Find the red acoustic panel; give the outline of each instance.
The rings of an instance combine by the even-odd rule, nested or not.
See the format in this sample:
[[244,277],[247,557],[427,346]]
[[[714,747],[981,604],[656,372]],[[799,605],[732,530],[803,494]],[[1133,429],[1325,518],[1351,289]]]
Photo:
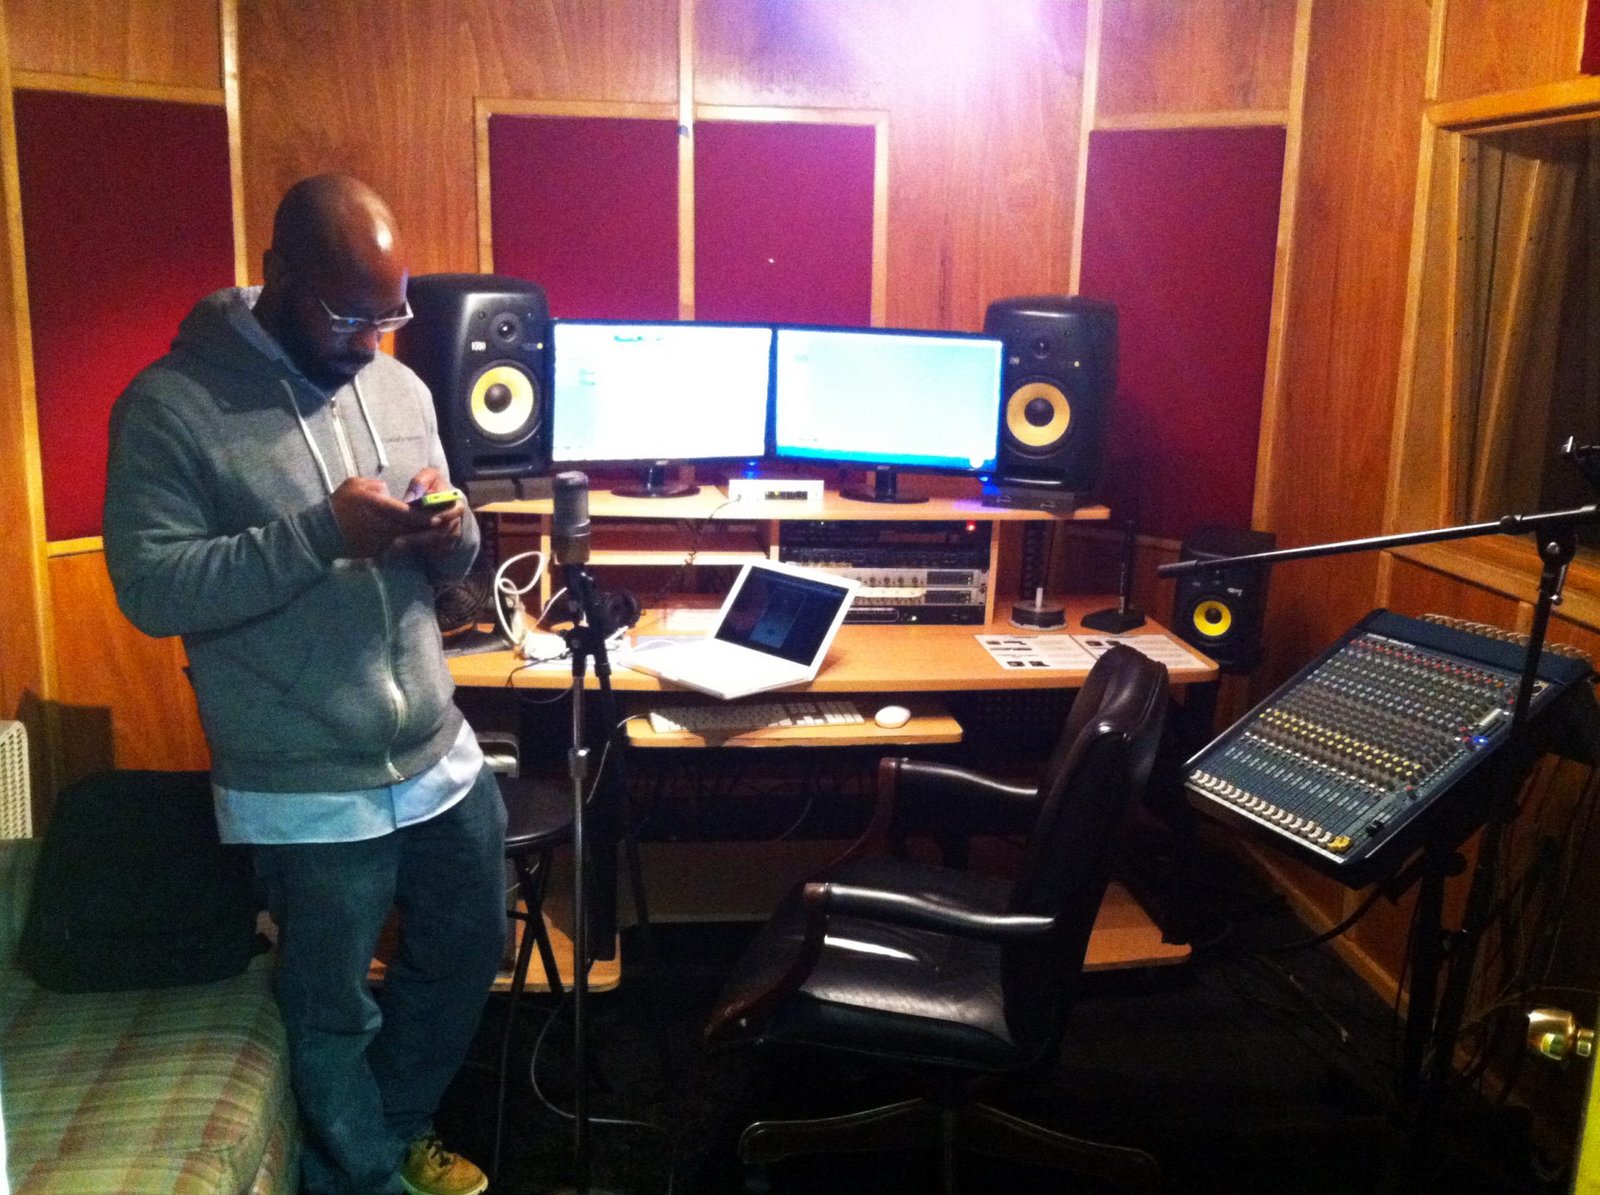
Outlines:
[[1177,539],[1201,524],[1250,526],[1269,327],[1285,141],[1282,127],[1104,131],[1090,135],[1080,287],[1082,294],[1115,302],[1119,317],[1119,379],[1106,445],[1103,497],[1115,511],[1137,516],[1143,532]]
[[14,97],[47,537],[53,541],[100,535],[109,410],[118,394],[138,371],[166,351],[183,316],[200,297],[235,281],[227,123],[222,107],[19,89]]
[[552,315],[561,318],[675,319],[678,315],[677,126],[673,121],[629,118],[496,115],[489,118],[491,229],[495,273],[537,282],[546,290]]
[[872,126],[729,121],[696,123],[695,186],[695,313],[702,320],[867,325],[871,324],[875,131]]

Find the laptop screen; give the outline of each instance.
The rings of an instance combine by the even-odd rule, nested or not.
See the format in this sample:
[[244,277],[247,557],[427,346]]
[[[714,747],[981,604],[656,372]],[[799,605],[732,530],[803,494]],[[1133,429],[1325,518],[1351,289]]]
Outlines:
[[849,602],[853,592],[835,583],[754,566],[748,571],[715,633],[715,638],[809,667],[827,639],[841,608]]

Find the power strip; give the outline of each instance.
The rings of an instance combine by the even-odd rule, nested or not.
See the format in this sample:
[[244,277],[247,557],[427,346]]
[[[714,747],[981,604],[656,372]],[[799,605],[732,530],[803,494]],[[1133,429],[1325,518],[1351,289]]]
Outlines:
[[746,501],[797,501],[813,504],[821,504],[824,496],[824,483],[818,480],[765,479],[761,478],[730,478],[728,482],[728,495],[730,499]]

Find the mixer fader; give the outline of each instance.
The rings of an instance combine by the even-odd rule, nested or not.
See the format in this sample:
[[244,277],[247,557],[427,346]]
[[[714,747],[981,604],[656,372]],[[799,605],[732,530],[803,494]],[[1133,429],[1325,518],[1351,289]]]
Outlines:
[[[1441,806],[1458,783],[1507,740],[1520,679],[1523,651],[1519,645],[1379,610],[1369,616],[1186,765],[1186,786],[1199,808],[1246,822],[1338,878],[1363,882],[1374,855],[1382,850],[1386,863],[1419,845],[1431,811]],[[1530,715],[1536,719],[1560,693],[1590,675],[1584,661],[1547,652],[1542,657]]]

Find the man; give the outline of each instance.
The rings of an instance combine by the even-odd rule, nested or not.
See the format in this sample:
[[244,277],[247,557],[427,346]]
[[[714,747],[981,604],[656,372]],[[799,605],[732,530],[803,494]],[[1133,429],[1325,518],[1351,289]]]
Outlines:
[[[224,841],[249,843],[278,933],[275,988],[290,1043],[292,1078],[305,1129],[305,1191],[471,1195],[488,1185],[479,1168],[442,1148],[429,1123],[472,1038],[500,958],[504,937],[503,804],[472,733],[455,706],[432,607],[432,581],[463,576],[478,549],[478,528],[462,505],[432,516],[413,511],[403,498],[448,488],[432,403],[422,382],[378,348],[379,338],[409,319],[404,261],[393,215],[373,190],[346,176],[323,175],[298,182],[280,202],[260,289],[227,289],[203,299],[183,321],[170,353],[134,379],[113,410],[104,527],[107,562],[122,610],[149,635],[182,635],[212,758],[216,813]],[[368,966],[391,905],[400,909],[401,939],[378,1002],[366,988]]]

